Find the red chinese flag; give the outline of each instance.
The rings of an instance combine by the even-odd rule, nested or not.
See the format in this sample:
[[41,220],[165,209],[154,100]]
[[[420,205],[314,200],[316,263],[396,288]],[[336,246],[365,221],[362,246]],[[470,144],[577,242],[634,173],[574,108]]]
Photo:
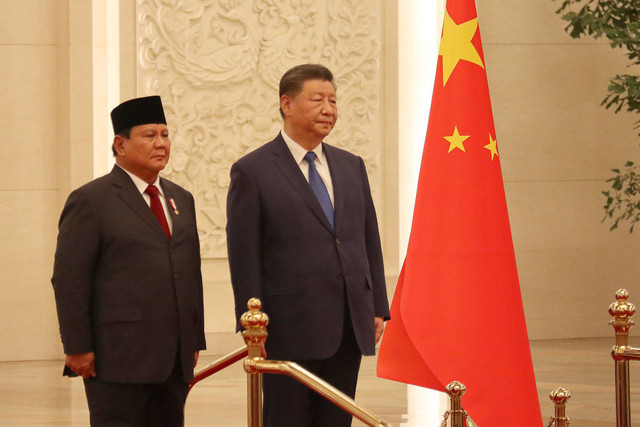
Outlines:
[[449,0],[447,4],[432,101],[408,250],[391,308],[391,319],[387,324],[378,359],[378,376],[442,391],[453,380],[463,383],[468,390],[461,403],[478,426],[542,426],[542,421],[531,358],[513,248],[476,10],[474,0]]

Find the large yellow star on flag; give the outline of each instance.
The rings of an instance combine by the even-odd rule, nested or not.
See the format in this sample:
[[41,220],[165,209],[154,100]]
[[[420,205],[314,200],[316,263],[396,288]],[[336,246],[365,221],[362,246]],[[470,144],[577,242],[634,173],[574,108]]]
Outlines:
[[449,153],[456,148],[460,149],[461,151],[465,152],[465,149],[463,143],[470,136],[460,135],[456,125],[454,128],[453,135],[442,137],[450,143],[448,153]]
[[490,151],[491,155],[491,159],[493,162],[494,156],[498,155],[497,146],[497,141],[492,138],[491,134],[489,134],[489,141],[490,141],[488,145],[484,146],[484,148]]
[[441,40],[439,53],[442,57],[443,69],[443,86],[445,85],[460,60],[465,60],[478,65],[484,69],[482,60],[477,50],[471,42],[478,28],[478,19],[476,18],[458,25],[454,22],[446,11],[444,21],[443,32]]

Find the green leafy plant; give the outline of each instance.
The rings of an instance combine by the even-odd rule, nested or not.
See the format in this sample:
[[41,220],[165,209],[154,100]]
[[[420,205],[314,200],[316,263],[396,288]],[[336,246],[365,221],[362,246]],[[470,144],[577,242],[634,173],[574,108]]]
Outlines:
[[[572,38],[579,38],[583,36],[590,36],[594,38],[607,37],[611,47],[624,49],[632,67],[640,64],[640,0],[563,0],[560,8],[556,11],[568,24],[565,29]],[[614,221],[611,230],[617,229],[621,221],[630,221],[630,232],[633,232],[634,226],[640,219],[640,167],[630,161],[626,163],[624,171],[620,169],[611,169],[616,175],[606,181],[611,183],[611,190],[602,192],[607,199],[604,209],[606,213],[603,221],[609,219]],[[607,94],[601,104],[608,109],[612,108],[616,114],[623,110],[640,114],[640,79],[637,75],[619,74],[610,80]],[[640,129],[640,120],[635,123],[635,129]]]
[[604,208],[606,212],[605,219],[610,219],[614,221],[611,230],[616,229],[621,221],[630,221],[630,232],[633,232],[635,225],[640,219],[640,175],[638,172],[638,167],[632,162],[627,162],[624,171],[617,169],[611,169],[617,175],[607,180],[607,182],[611,182],[613,191],[603,191],[602,193],[606,196],[607,200]]

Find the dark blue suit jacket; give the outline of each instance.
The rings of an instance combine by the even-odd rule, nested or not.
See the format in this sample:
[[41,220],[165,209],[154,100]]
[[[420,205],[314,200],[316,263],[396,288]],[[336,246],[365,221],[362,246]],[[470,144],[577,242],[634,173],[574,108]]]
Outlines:
[[255,296],[263,301],[263,309],[269,316],[267,351],[270,359],[298,360],[329,358],[336,352],[342,337],[344,304],[348,304],[354,330],[360,350],[366,355],[375,353],[374,316],[389,318],[389,312],[378,226],[365,167],[362,159],[343,150],[323,144],[333,183],[335,212],[335,231],[330,225],[309,185],[283,139],[280,134],[275,139],[237,161],[232,167],[227,204],[227,231],[229,259],[237,317],[247,310],[247,300]]
[[176,355],[180,354],[185,382],[192,380],[194,352],[205,348],[202,282],[200,266],[200,253],[193,198],[190,193],[170,181],[160,179],[166,199],[174,199],[179,215],[169,208],[173,226],[172,237],[168,240],[157,220],[129,176],[117,165],[112,172],[81,187],[70,194],[61,215],[52,282],[54,288],[61,335],[65,354],[94,352],[96,356],[96,375],[101,381],[131,383],[157,383],[166,380],[173,369]]

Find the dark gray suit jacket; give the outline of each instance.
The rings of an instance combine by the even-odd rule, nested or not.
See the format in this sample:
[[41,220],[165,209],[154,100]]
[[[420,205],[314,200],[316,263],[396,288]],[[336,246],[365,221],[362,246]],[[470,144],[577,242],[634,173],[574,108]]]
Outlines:
[[348,305],[356,338],[363,354],[375,354],[374,316],[389,318],[389,313],[379,232],[365,167],[362,159],[343,150],[323,144],[333,183],[335,212],[335,231],[330,225],[309,185],[283,139],[279,134],[275,139],[239,160],[232,166],[227,205],[227,233],[230,268],[235,300],[237,317],[247,310],[246,301],[252,297],[259,297],[269,318],[267,348],[269,358],[290,360],[321,359],[330,357],[336,352],[342,338],[344,303]]
[[194,352],[205,349],[202,282],[200,264],[200,253],[193,198],[190,193],[170,181],[160,178],[166,199],[173,199],[179,214],[169,209],[173,225],[172,238],[168,240],[157,220],[130,178],[120,167],[115,166],[110,173],[83,186],[71,193],[61,214],[52,281],[65,354],[95,352],[97,378],[103,381],[129,383],[157,383],[166,380],[173,369],[176,355],[180,354],[185,382],[192,380]]

